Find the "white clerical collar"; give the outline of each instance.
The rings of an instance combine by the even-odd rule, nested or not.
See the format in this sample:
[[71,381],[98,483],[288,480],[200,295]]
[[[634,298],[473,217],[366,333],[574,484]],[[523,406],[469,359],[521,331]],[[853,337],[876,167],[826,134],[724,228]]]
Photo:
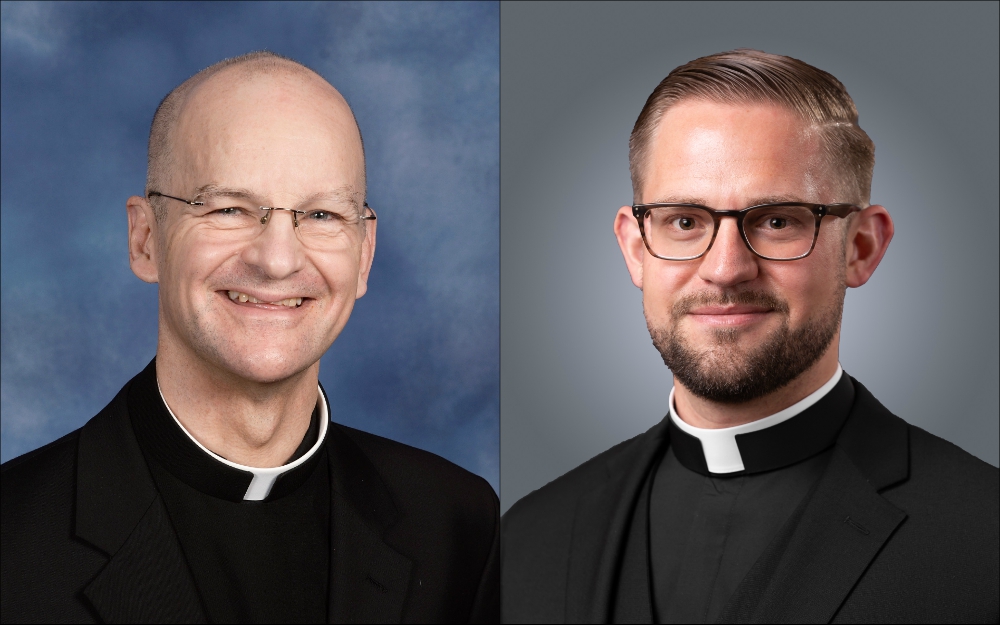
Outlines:
[[157,386],[164,405],[178,427],[204,452],[217,461],[235,469],[251,473],[253,477],[243,498],[246,501],[260,501],[265,499],[279,476],[303,464],[319,450],[324,442],[329,423],[329,414],[327,400],[320,386],[319,391],[319,432],[316,443],[304,454],[294,461],[283,466],[270,468],[259,468],[247,466],[232,462],[211,451],[194,438],[177,418],[168,405],[157,382]]
[[791,406],[767,417],[748,423],[727,428],[709,429],[694,427],[683,421],[677,414],[674,399],[674,389],[670,391],[669,401],[671,422],[680,430],[700,440],[708,470],[711,474],[725,474],[744,471],[745,467],[736,439],[737,435],[760,431],[782,423],[801,413],[815,404],[835,387],[843,374],[843,370],[839,363],[836,372],[826,383],[814,392]]

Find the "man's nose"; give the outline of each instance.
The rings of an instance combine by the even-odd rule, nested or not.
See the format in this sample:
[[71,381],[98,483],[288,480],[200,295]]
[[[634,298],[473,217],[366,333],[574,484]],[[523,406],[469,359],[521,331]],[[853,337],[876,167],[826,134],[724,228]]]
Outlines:
[[304,249],[296,231],[294,220],[296,215],[290,211],[280,210],[272,210],[267,213],[267,221],[261,233],[247,246],[242,255],[244,262],[261,269],[268,278],[278,280],[288,277],[303,268],[306,261]]
[[722,287],[727,287],[755,279],[758,272],[758,259],[747,246],[742,237],[735,217],[726,217],[721,220],[718,232],[711,247],[701,261],[698,274],[702,279]]

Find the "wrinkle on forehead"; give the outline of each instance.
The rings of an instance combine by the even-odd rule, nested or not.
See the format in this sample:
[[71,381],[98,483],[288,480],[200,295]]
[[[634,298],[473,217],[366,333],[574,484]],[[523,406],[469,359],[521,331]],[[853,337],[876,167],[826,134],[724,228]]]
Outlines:
[[[213,183],[208,183],[197,188],[193,199],[205,201],[212,199],[221,198],[241,200],[252,202],[262,205],[266,204],[269,200],[250,189],[226,187]],[[358,210],[361,193],[348,186],[344,186],[324,191],[320,191],[300,197],[296,203],[300,205],[320,202],[327,202],[333,204],[349,204]]]

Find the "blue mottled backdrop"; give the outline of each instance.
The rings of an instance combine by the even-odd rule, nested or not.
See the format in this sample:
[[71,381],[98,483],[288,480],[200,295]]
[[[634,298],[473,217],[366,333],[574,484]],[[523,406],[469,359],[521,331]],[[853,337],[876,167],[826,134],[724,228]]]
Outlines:
[[320,379],[332,398],[333,420],[435,452],[486,478],[499,492],[499,3],[65,3],[2,2],[2,368],[2,461],[12,458],[79,428],[155,355],[157,286],[144,284],[131,273],[127,260],[125,199],[145,187],[147,131],[156,106],[169,90],[197,71],[221,59],[265,48],[301,61],[325,76],[352,104],[365,138],[370,202],[379,211],[379,242],[368,293],[359,302],[344,332],[322,360]]

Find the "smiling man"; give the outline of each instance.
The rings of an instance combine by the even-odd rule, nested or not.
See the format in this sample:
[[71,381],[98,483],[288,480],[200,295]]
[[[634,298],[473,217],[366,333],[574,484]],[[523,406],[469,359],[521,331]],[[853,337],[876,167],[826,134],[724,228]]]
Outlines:
[[875,146],[859,126],[855,104],[836,77],[795,59],[749,49],[699,58],[670,72],[647,100],[630,137],[630,162],[635,204],[619,209],[613,228],[634,286],[642,289],[645,318],[654,344],[674,376],[667,417],[647,432],[613,448],[517,502],[503,518],[503,617],[506,622],[996,622],[998,615],[998,470],[891,414],[838,364],[838,347],[845,290],[867,283],[889,246],[894,226],[886,208],[869,203]]
[[362,137],[348,103],[326,80],[298,63],[261,51],[221,62],[190,78],[164,98],[152,121],[146,194],[127,200],[130,264],[137,277],[159,286],[159,332],[156,358],[81,430],[3,465],[3,622],[493,622],[499,617],[498,501],[488,483],[437,456],[333,423],[337,411],[318,384],[319,360],[348,322],[355,300],[364,295],[375,249],[376,215],[367,203]]

